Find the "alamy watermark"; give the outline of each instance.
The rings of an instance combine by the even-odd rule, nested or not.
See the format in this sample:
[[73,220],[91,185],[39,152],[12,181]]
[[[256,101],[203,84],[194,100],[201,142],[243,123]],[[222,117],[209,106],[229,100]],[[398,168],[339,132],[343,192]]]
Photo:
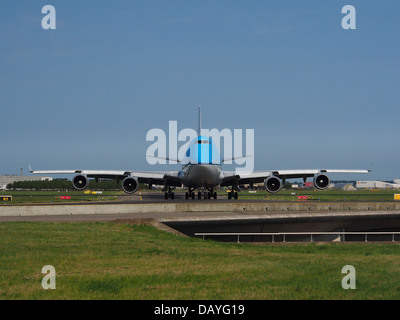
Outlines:
[[[352,30],[356,29],[356,8],[352,5],[346,5],[341,8],[341,13],[346,15],[341,19],[341,25],[344,30],[352,29]],[[44,30],[56,30],[56,11],[54,6],[50,5],[46,5],[42,7],[42,14],[47,14],[42,18],[41,25]]]
[[44,30],[48,30],[50,29],[55,30],[56,28],[56,11],[54,6],[50,5],[45,5],[44,7],[43,5],[41,12],[46,15],[42,18],[41,25]]
[[[211,159],[208,163],[215,164],[234,164],[240,166],[235,168],[236,173],[251,173],[254,169],[254,129],[245,129],[245,137],[243,140],[243,129],[237,129],[231,130],[226,128],[222,130],[214,129],[201,129],[200,137],[194,129],[186,128],[179,131],[177,121],[169,121],[168,135],[162,129],[156,128],[149,130],[146,135],[146,141],[155,142],[148,147],[146,154],[146,160],[150,165],[161,164],[172,164],[181,163],[184,165],[190,163],[195,164],[202,163],[197,159]],[[187,151],[193,148],[193,141],[201,140],[200,145],[198,142],[194,148],[198,148],[203,154],[199,157],[194,157]],[[210,147],[200,146],[203,141],[207,143]],[[182,145],[178,146],[179,143],[183,143]]]
[[341,285],[342,283],[342,288],[346,290],[351,289],[356,289],[356,271],[354,266],[350,265],[346,265],[342,268],[341,273],[343,274],[347,274],[342,279]]
[[43,267],[41,271],[42,274],[46,274],[42,280],[41,284],[43,289],[47,290],[50,289],[56,289],[56,272],[54,266],[50,265],[47,265]]

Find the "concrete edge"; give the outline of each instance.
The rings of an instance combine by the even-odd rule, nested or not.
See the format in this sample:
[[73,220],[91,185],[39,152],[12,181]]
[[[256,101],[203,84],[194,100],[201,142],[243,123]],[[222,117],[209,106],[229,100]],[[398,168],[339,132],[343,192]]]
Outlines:
[[184,237],[188,237],[188,236],[178,231],[159,221],[155,219],[151,218],[139,218],[135,219],[117,219],[113,221],[114,223],[121,224],[139,225],[150,226],[157,228],[159,230],[167,232],[175,235]]
[[256,203],[217,203],[213,202],[199,203],[192,203],[174,203],[130,204],[64,205],[58,205],[12,206],[4,205],[0,206],[0,216],[60,215],[94,214],[115,214],[152,213],[156,212],[163,213],[172,213],[185,212],[189,213],[208,212],[221,212],[222,214],[232,212],[243,213],[262,212],[266,213],[279,212],[284,213],[305,211],[306,212],[335,212],[339,211],[344,212],[367,211],[389,211],[400,210],[400,202],[326,202],[310,203],[300,202],[266,203],[262,202]]

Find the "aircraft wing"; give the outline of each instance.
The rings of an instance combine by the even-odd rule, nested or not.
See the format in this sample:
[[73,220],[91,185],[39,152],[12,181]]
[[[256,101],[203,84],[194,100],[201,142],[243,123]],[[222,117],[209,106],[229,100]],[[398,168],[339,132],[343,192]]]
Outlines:
[[90,178],[103,179],[114,179],[121,180],[127,177],[133,177],[137,178],[139,183],[144,183],[158,185],[165,185],[165,184],[173,186],[181,186],[181,180],[178,175],[178,171],[159,172],[155,171],[134,171],[126,170],[128,171],[120,170],[78,170],[80,169],[72,170],[32,170],[29,165],[29,169],[32,174],[79,174],[84,175]]
[[236,173],[232,171],[223,171],[224,177],[221,186],[225,186],[232,185],[232,183],[243,184],[261,183],[266,179],[272,176],[275,176],[283,180],[297,178],[301,178],[305,180],[310,177],[320,174],[333,173],[341,173],[358,174],[369,173],[371,170],[371,168],[366,170],[362,169],[321,169],[287,170],[256,171],[249,173]]

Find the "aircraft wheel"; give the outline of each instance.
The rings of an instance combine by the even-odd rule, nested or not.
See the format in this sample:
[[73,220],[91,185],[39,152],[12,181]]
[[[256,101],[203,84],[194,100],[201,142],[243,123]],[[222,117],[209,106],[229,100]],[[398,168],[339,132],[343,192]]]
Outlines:
[[194,199],[195,199],[195,193],[193,191],[191,194],[191,198]]
[[217,199],[217,193],[215,191],[213,194],[214,199]]
[[172,200],[173,198],[174,200],[174,192],[171,192],[170,196]]
[[168,198],[168,193],[166,191],[164,196],[165,198],[166,201]]
[[228,194],[228,199],[230,200],[232,197],[232,193],[230,191]]
[[200,191],[198,193],[198,199],[200,200],[202,197],[202,195]]
[[187,201],[189,197],[189,193],[187,191],[185,194],[185,198]]
[[238,198],[238,192],[235,192],[234,195],[234,199],[237,200]]

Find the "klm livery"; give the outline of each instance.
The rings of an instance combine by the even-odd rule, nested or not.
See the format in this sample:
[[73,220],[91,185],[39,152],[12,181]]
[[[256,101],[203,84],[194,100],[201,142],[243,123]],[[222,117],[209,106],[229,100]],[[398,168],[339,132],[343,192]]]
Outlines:
[[[194,190],[198,188],[198,198],[200,199],[202,195],[202,191],[207,190],[208,192],[204,193],[204,197],[208,198],[212,197],[216,199],[217,195],[215,188],[223,182],[224,175],[222,169],[220,155],[218,150],[211,138],[199,135],[197,138],[192,141],[186,153],[186,157],[188,158],[188,163],[182,166],[182,170],[178,174],[184,186],[188,188],[188,192],[185,195],[187,200],[190,196],[193,200],[195,197]],[[237,191],[233,194],[237,199]]]
[[201,135],[201,115],[199,106],[199,119],[198,136],[189,145],[186,155],[187,160],[180,171],[164,172],[149,172],[125,170],[46,170],[37,171],[30,169],[32,174],[75,174],[71,182],[76,190],[85,190],[89,184],[89,178],[100,179],[115,179],[122,182],[122,188],[126,194],[132,194],[136,192],[140,183],[147,184],[150,190],[153,185],[164,185],[165,199],[174,199],[173,189],[184,186],[187,190],[184,197],[195,199],[195,192],[197,189],[197,199],[208,199],[212,198],[217,199],[216,186],[227,186],[232,191],[228,193],[228,198],[238,199],[239,185],[249,184],[251,188],[254,183],[263,183],[268,192],[277,193],[287,179],[302,179],[313,178],[315,188],[322,190],[327,188],[330,182],[327,173],[368,173],[372,169],[364,170],[330,169],[283,170],[256,171],[249,173],[237,173],[233,171],[222,171],[222,160],[218,149],[210,137]]

